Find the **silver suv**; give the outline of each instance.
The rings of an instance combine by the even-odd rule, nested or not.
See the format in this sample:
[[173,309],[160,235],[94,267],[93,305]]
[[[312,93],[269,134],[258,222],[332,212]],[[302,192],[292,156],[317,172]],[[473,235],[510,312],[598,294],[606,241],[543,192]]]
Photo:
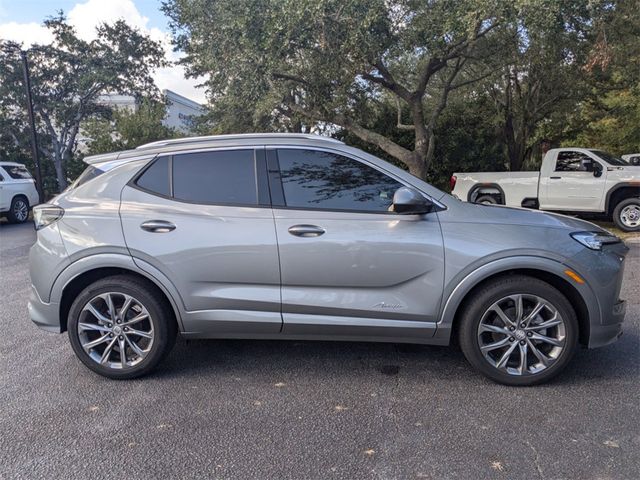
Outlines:
[[464,203],[384,161],[335,140],[311,135],[271,134],[191,138],[158,142],[134,150],[86,158],[88,168],[69,189],[49,203],[33,209],[38,238],[30,253],[32,288],[29,309],[32,320],[47,331],[68,333],[74,353],[90,369],[109,378],[132,378],[148,373],[170,352],[178,331],[185,338],[318,339],[397,342],[444,345],[456,340],[470,363],[488,378],[510,385],[530,385],[548,380],[567,365],[579,344],[592,348],[612,343],[620,334],[626,305],[619,298],[626,247],[618,238],[590,223],[568,217],[529,210]]

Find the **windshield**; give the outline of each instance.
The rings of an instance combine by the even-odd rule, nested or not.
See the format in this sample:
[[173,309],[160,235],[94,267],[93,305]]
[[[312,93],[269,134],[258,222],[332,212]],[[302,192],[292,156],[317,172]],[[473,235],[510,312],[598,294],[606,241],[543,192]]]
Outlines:
[[597,155],[611,166],[628,166],[629,163],[619,158],[600,150],[590,150]]
[[14,179],[31,179],[32,177],[28,170],[22,165],[17,166],[13,165],[9,166],[5,165],[3,167],[10,177]]

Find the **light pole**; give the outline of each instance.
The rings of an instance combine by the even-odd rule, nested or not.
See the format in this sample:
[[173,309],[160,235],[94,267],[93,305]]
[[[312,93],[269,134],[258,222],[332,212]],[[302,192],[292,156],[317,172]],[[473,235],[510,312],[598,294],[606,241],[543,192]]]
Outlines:
[[25,90],[27,102],[27,108],[29,120],[31,137],[31,145],[33,158],[35,167],[36,187],[39,197],[39,201],[41,204],[44,200],[44,195],[42,185],[42,178],[39,157],[37,138],[33,108],[33,104],[31,92],[31,87],[28,63],[27,54],[27,50],[20,50],[20,54],[22,62],[24,81]]

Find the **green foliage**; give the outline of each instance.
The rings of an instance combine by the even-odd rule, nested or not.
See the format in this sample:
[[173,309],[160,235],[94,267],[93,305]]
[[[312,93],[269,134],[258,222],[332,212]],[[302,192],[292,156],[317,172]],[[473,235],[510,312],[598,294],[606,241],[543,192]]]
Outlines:
[[[465,56],[475,54],[484,37],[492,33],[500,17],[513,15],[512,1],[503,0],[416,1],[412,0],[234,0],[172,0],[164,3],[163,8],[170,18],[176,46],[186,54],[183,62],[191,75],[205,75],[212,108],[211,120],[217,132],[257,130],[304,130],[324,122],[339,125],[361,140],[380,149],[405,165],[415,174],[423,177],[435,150],[433,132],[450,92],[459,87],[454,80],[464,73],[469,78],[481,73],[482,65],[471,66]],[[398,128],[412,131],[412,141],[404,146],[394,142],[391,137],[365,127],[372,111],[387,111],[391,107],[400,111],[400,117],[409,123]]]
[[177,133],[174,129],[167,127],[162,123],[166,113],[166,103],[150,99],[143,99],[134,110],[124,109],[115,109],[110,118],[89,120],[83,127],[83,133],[88,139],[88,149],[87,154],[91,155],[135,148],[140,145],[159,140],[175,137]]
[[[105,117],[111,110],[99,101],[102,94],[109,93],[158,95],[151,76],[152,69],[164,65],[164,54],[161,45],[129,26],[122,20],[110,25],[103,24],[97,28],[97,38],[87,41],[80,39],[61,13],[43,22],[55,38],[50,45],[37,45],[29,49],[28,56],[30,65],[33,101],[38,130],[42,139],[40,143],[44,158],[51,161],[55,170],[59,189],[65,188],[67,181],[67,164],[72,161],[81,124],[88,119]],[[20,138],[19,132],[27,129],[22,67],[19,58],[19,44],[0,40],[0,63],[3,67],[0,71],[0,111],[12,119],[15,138]]]
[[600,5],[600,22],[596,25],[590,57],[583,71],[591,88],[588,95],[578,103],[576,111],[569,118],[564,131],[563,144],[584,145],[609,151],[615,154],[635,153],[640,151],[640,10],[636,1],[630,0],[619,0],[614,7],[608,4]]
[[201,132],[266,131],[304,131],[326,128],[349,141],[406,167],[413,173],[442,185],[452,170],[496,168],[536,168],[541,158],[540,140],[548,138],[557,144],[568,138],[614,146],[614,138],[628,146],[637,141],[637,91],[626,83],[610,92],[621,76],[639,78],[638,43],[640,36],[637,2],[630,0],[515,0],[413,1],[409,0],[165,0],[163,8],[170,18],[176,47],[186,53],[183,63],[192,75],[206,75],[212,111],[201,125]]

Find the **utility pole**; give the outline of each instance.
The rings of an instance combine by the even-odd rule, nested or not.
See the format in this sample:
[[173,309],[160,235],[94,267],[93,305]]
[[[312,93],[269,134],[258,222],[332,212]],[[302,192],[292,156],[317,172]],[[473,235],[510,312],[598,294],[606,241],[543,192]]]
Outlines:
[[38,150],[37,137],[31,92],[31,86],[30,79],[27,56],[27,51],[21,50],[20,54],[21,56],[23,69],[25,90],[27,101],[27,106],[31,135],[31,145],[33,158],[35,166],[36,187],[39,197],[39,201],[41,204],[44,200],[44,194],[42,186],[42,178]]

